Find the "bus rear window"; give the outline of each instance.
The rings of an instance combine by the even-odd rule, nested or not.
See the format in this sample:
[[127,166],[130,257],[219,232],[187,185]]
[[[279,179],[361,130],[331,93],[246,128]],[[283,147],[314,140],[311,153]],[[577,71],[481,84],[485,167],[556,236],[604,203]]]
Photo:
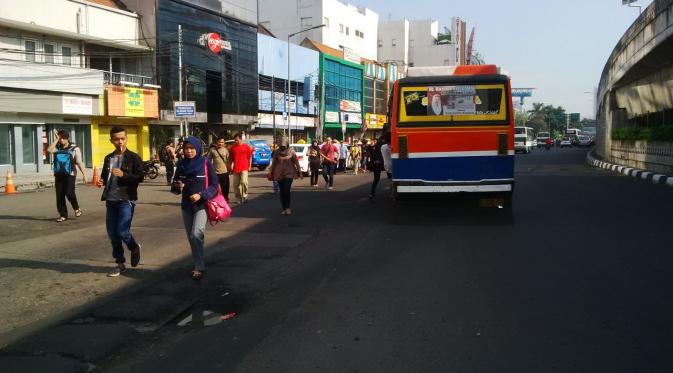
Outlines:
[[451,85],[416,87],[403,87],[401,92],[400,123],[427,122],[484,122],[505,121],[507,117],[507,111],[505,87],[502,83],[493,85]]

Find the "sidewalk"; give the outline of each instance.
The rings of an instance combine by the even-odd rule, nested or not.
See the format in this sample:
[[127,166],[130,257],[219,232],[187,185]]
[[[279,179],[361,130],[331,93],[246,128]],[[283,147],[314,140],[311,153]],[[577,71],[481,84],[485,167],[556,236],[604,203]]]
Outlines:
[[664,175],[645,170],[643,170],[611,163],[603,161],[595,157],[592,150],[587,153],[586,160],[589,165],[592,166],[615,172],[628,176],[658,184],[667,185],[673,187],[673,176]]
[[[189,268],[191,258],[179,210],[179,197],[169,193],[167,186],[159,179],[141,184],[132,229],[134,236],[143,245],[140,265],[117,278],[109,278],[105,275],[114,265],[105,226],[105,204],[100,201],[100,188],[78,185],[77,196],[84,214],[77,219],[72,215],[65,223],[55,223],[56,213],[53,191],[40,189],[33,193],[0,195],[0,259],[0,298],[7,300],[0,310],[0,346],[70,315],[105,299],[109,296],[160,277],[159,272]],[[240,234],[268,218],[263,213],[260,218],[244,217],[236,213],[238,206],[234,206],[234,219],[208,228],[206,236],[206,254],[211,255],[244,242],[265,247],[278,238],[254,232]],[[250,196],[252,201],[270,199],[271,184],[258,172],[250,178]],[[300,238],[290,235],[287,242],[294,244]]]

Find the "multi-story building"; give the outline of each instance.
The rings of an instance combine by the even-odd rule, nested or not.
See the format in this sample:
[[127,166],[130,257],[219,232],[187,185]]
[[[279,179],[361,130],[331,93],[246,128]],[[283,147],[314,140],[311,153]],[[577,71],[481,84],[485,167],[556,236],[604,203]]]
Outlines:
[[22,173],[50,172],[51,157],[46,150],[49,143],[54,141],[53,130],[65,130],[70,132],[71,139],[82,148],[85,163],[88,167],[100,165],[104,155],[110,152],[108,125],[126,124],[129,135],[129,147],[145,158],[149,156],[148,120],[157,116],[157,93],[151,74],[152,51],[142,36],[144,31],[138,15],[130,11],[120,1],[106,0],[26,0],[20,1],[0,0],[0,168]]
[[319,85],[321,109],[319,127],[317,131],[318,137],[330,136],[336,139],[345,139],[349,137],[359,137],[363,128],[364,110],[364,91],[363,66],[359,63],[352,62],[343,58],[343,52],[307,38],[302,42],[303,46],[320,52]]
[[261,24],[281,39],[287,40],[288,35],[316,26],[324,24],[324,27],[315,29],[294,37],[290,41],[297,44],[306,37],[335,49],[345,51],[349,60],[359,60],[360,57],[371,60],[377,60],[377,50],[378,14],[369,9],[353,5],[337,0],[259,0],[259,19]]
[[254,137],[262,138],[272,141],[274,137],[274,129],[277,135],[285,135],[288,131],[288,111],[287,80],[289,70],[291,84],[289,95],[289,101],[291,129],[291,136],[295,142],[302,138],[306,140],[315,136],[315,131],[319,108],[319,98],[316,94],[319,74],[319,53],[313,50],[296,45],[290,43],[290,71],[288,67],[288,42],[260,33],[258,37],[259,109],[258,120],[254,131],[250,134]]
[[410,67],[417,66],[431,66],[460,65],[466,63],[466,36],[466,22],[455,16],[452,20],[451,30],[444,28],[444,32],[439,32],[439,25],[436,20],[430,19],[412,21],[402,20],[383,22],[379,24],[379,35],[378,44],[379,61],[393,61]]
[[[165,139],[187,134],[200,136],[205,142],[211,140],[214,136],[252,130],[257,120],[257,11],[256,0],[233,0],[223,1],[201,0],[123,0],[127,6],[142,15],[143,22],[147,27],[145,35],[155,53],[154,73],[161,88],[159,99],[159,118],[150,122],[150,129],[153,146],[162,146]],[[183,119],[175,116],[174,101],[185,101],[195,101],[195,116]],[[181,119],[185,124],[186,129],[181,129]],[[182,70],[178,69],[181,55]]]

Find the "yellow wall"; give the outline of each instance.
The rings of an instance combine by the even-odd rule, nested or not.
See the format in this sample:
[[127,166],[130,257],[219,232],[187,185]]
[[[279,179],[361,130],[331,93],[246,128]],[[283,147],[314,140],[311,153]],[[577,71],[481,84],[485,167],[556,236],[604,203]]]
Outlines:
[[111,128],[116,125],[122,126],[126,128],[128,137],[127,144],[127,148],[136,153],[144,160],[150,159],[149,130],[149,126],[146,118],[133,119],[106,117],[92,118],[91,131],[92,153],[92,164],[97,167],[102,168],[104,157],[115,149],[109,140],[109,132]]

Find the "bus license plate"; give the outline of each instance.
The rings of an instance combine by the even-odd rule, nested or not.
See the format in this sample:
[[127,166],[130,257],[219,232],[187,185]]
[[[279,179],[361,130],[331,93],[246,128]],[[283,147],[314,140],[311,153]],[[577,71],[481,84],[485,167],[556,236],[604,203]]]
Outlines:
[[493,208],[497,208],[504,205],[504,199],[500,198],[484,198],[480,199],[480,207]]

